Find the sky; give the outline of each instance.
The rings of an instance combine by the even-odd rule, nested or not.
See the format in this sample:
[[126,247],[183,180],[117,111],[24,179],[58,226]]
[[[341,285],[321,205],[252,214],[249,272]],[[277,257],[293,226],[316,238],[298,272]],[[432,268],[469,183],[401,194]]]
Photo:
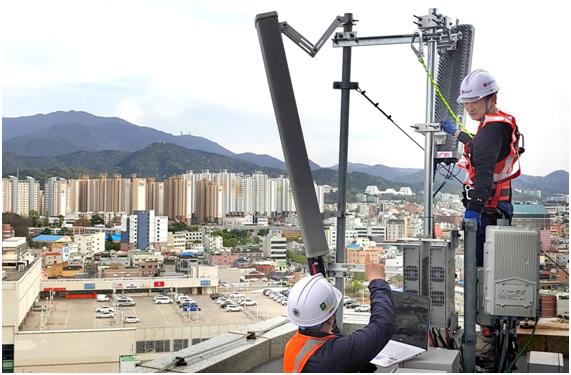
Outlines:
[[[413,15],[425,15],[431,6],[462,23],[472,24],[476,29],[472,67],[489,70],[499,83],[498,108],[515,116],[525,139],[526,153],[520,158],[523,174],[545,175],[559,169],[569,170],[570,81],[568,54],[569,43],[567,21],[570,7],[561,1],[526,2],[481,0],[476,2],[444,1],[222,1],[66,1],[2,1],[0,29],[2,41],[1,77],[2,87],[2,115],[6,117],[24,116],[61,110],[83,110],[99,116],[117,116],[138,125],[151,127],[174,134],[189,134],[205,137],[236,153],[251,152],[270,155],[284,160],[254,21],[256,14],[277,10],[280,21],[286,21],[314,44],[336,17],[350,11],[358,21],[354,27],[358,36],[412,34],[415,30]],[[327,42],[315,58],[311,58],[285,37],[285,46],[309,158],[325,168],[338,163],[340,102],[340,90],[332,90],[332,82],[341,80],[342,50]],[[425,120],[426,75],[408,45],[353,48],[351,78],[422,145],[424,138],[409,127]],[[381,165],[423,168],[423,153],[358,94],[352,91],[349,132],[349,162]],[[468,119],[467,128],[475,132],[477,124]]]

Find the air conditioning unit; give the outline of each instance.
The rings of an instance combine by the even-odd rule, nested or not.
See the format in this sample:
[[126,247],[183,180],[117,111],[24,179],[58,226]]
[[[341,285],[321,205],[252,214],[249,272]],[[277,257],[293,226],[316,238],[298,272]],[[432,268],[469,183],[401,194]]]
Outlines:
[[538,306],[539,260],[539,247],[540,243],[538,231],[523,227],[503,226],[486,226],[486,241],[484,245],[483,306],[486,313],[491,315],[508,317],[529,318],[535,317]]

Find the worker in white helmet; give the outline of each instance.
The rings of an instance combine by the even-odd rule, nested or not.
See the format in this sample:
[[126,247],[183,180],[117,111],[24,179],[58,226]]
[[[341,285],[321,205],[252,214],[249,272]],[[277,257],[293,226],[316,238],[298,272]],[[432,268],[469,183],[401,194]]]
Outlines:
[[294,285],[288,297],[287,314],[291,322],[299,326],[299,329],[287,343],[284,354],[284,372],[344,372],[375,371],[377,367],[369,363],[382,349],[390,339],[394,331],[394,312],[390,288],[385,279],[384,265],[367,263],[365,269],[365,276],[370,281],[369,285],[371,304],[371,317],[368,325],[345,337],[334,334],[335,314],[338,308],[342,308],[342,293],[331,285],[320,273],[303,278]]
[[479,122],[477,132],[472,136],[456,128],[450,120],[446,120],[441,123],[443,131],[455,137],[464,144],[464,158],[459,162],[459,166],[466,169],[467,174],[464,183],[464,202],[466,209],[464,217],[478,221],[477,244],[477,266],[483,266],[483,245],[485,241],[485,229],[487,225],[496,225],[498,219],[507,219],[510,223],[513,214],[511,180],[520,175],[519,158],[519,140],[520,134],[514,117],[498,109],[497,104],[497,95],[499,87],[494,77],[485,70],[476,69],[463,79],[460,94],[457,101],[464,104],[464,108],[472,119]]

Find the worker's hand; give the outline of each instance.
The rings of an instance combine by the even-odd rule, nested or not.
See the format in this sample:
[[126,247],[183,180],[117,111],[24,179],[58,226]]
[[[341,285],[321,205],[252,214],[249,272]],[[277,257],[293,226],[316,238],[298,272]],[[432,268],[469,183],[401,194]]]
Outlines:
[[455,133],[457,129],[452,122],[448,119],[445,120],[440,122],[442,131],[443,131],[452,136],[454,136]]
[[481,224],[481,213],[476,211],[470,210],[466,210],[465,213],[464,218],[467,219],[476,219],[477,223],[477,227],[480,228]]
[[383,264],[370,263],[366,262],[368,263],[365,263],[365,276],[368,281],[372,281],[376,279],[385,279],[385,268]]

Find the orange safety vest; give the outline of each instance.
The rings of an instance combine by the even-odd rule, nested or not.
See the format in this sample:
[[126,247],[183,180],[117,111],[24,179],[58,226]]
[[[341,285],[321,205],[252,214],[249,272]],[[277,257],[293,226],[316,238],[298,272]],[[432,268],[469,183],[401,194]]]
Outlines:
[[[511,135],[510,152],[505,158],[497,162],[494,169],[492,193],[485,205],[486,208],[496,208],[499,201],[510,201],[511,197],[511,180],[519,176],[521,172],[519,161],[519,140],[520,134],[514,117],[499,110],[497,113],[490,114],[486,114],[483,121],[480,122],[476,134],[487,125],[491,123],[507,123],[512,129]],[[464,157],[456,164],[461,168],[466,169],[466,177],[463,183],[469,187],[473,186],[473,181],[475,177],[475,169],[471,163],[471,141],[464,146]]]
[[313,353],[314,353],[329,340],[337,336],[334,335],[330,335],[323,337],[316,337],[304,335],[298,332],[296,332],[294,336],[289,340],[285,347],[284,356],[283,369],[285,373],[290,373],[294,372],[301,373],[306,363]]

